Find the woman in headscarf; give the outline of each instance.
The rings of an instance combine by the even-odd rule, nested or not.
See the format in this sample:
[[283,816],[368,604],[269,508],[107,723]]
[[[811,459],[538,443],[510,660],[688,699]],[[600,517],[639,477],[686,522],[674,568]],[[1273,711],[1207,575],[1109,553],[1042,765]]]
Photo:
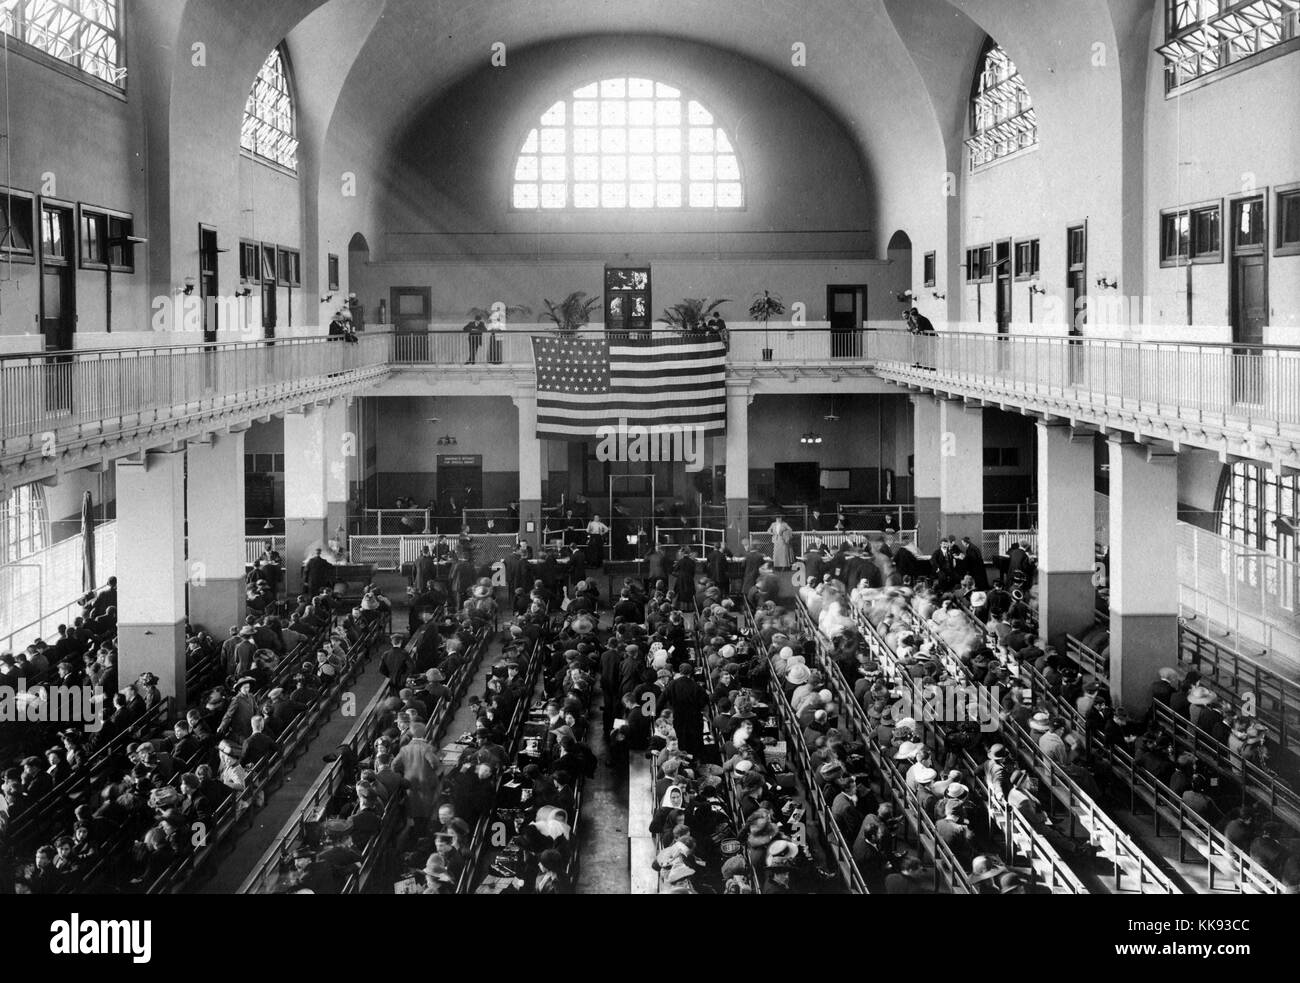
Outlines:
[[773,564],[776,569],[781,570],[789,569],[791,565],[791,543],[793,530],[779,512],[767,531],[772,536],[773,556]]
[[408,810],[417,834],[422,833],[430,818],[435,815],[443,768],[436,749],[426,738],[426,726],[422,723],[412,723],[409,730],[411,737],[394,758],[392,768],[410,783],[408,798]]

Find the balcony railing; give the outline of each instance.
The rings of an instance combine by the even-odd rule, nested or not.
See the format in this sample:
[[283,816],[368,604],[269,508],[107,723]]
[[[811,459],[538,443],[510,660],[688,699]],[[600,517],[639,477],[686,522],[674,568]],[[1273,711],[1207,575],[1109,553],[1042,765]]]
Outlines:
[[[726,333],[729,365],[787,367],[863,363],[866,357],[867,329],[834,330],[825,322],[812,322],[796,327],[784,321],[767,326],[751,322],[729,325]],[[551,325],[515,325],[501,331],[472,336],[457,328],[438,326],[426,331],[394,333],[393,362],[398,365],[497,366],[533,368],[531,336],[555,334]],[[670,334],[680,336],[681,332],[658,323],[645,332],[608,332],[598,324],[574,333],[573,337],[622,339]]]
[[316,337],[254,342],[13,355],[0,358],[0,447],[8,451],[25,449],[7,446],[14,438],[32,438],[31,447],[41,452],[41,436],[89,426],[99,431],[171,420],[256,399],[326,389],[330,380],[358,370],[387,366],[392,340],[388,333],[364,334],[354,345],[337,338]]
[[956,384],[993,395],[1069,401],[1086,414],[1134,413],[1253,431],[1260,437],[1300,429],[1300,348],[1222,344],[1163,344],[1080,337],[1009,335],[947,331],[936,335],[915,335],[899,330],[866,331],[867,357],[881,374],[910,381]]

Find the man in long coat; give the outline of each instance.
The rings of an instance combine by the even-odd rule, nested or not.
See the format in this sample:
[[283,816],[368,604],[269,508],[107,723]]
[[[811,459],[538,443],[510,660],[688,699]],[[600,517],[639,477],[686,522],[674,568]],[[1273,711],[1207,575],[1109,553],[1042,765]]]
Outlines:
[[411,739],[395,756],[391,767],[411,785],[407,800],[409,813],[417,832],[422,832],[431,817],[435,815],[443,768],[436,749],[426,738],[426,728],[425,724],[415,723],[410,727]]
[[664,690],[663,699],[673,710],[673,724],[681,749],[693,755],[699,755],[703,749],[703,714],[708,705],[707,694],[689,673],[690,664],[684,664],[679,667]]

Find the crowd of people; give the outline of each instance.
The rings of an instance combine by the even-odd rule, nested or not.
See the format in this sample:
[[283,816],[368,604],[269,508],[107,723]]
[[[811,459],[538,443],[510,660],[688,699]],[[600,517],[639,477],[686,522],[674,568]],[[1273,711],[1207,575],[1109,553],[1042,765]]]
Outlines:
[[[373,584],[358,605],[347,604],[327,588],[254,610],[219,643],[201,627],[185,624],[187,682],[199,687],[186,714],[173,717],[152,671],[123,686],[117,678],[116,579],[107,588],[87,600],[85,611],[70,627],[60,626],[56,645],[34,642],[23,660],[0,658],[0,666],[24,673],[29,687],[53,661],[52,683],[94,687],[103,701],[102,722],[96,727],[14,727],[20,741],[40,739],[51,743],[42,755],[25,754],[5,770],[0,815],[0,889],[28,893],[66,893],[85,890],[143,892],[201,847],[228,809],[246,805],[241,796],[255,771],[273,762],[282,749],[280,741],[346,671],[351,652],[389,618],[390,604]],[[256,569],[263,572],[278,559],[265,554]]]

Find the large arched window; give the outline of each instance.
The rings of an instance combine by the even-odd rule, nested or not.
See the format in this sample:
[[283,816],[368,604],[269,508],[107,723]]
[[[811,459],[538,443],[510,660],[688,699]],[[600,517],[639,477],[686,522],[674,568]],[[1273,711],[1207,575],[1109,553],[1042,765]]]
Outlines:
[[513,171],[511,203],[515,209],[618,209],[739,208],[745,205],[739,163],[732,141],[709,110],[674,87],[642,78],[612,78],[586,85],[548,108],[535,128],[528,132]]
[[1294,476],[1283,476],[1270,469],[1249,463],[1237,463],[1226,471],[1220,491],[1219,511],[1221,535],[1247,546],[1290,559],[1296,558],[1296,532],[1300,522],[1300,481]]
[[1036,115],[1028,90],[1016,66],[1004,50],[989,38],[978,64],[972,88],[970,110],[969,167],[973,170],[997,160],[1032,148],[1038,144],[1038,127]]
[[296,171],[298,142],[296,135],[296,121],[286,56],[282,45],[272,50],[258,74],[250,92],[246,106],[241,133],[241,148],[255,156]]
[[0,31],[114,86],[122,87],[126,77],[121,39],[120,0],[6,0],[0,7]]

